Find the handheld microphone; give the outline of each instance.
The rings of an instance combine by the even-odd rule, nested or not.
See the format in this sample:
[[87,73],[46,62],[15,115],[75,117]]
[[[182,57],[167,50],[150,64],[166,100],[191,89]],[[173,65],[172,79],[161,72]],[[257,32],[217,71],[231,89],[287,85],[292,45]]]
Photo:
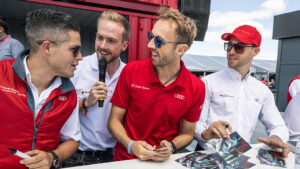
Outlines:
[[[107,62],[105,58],[101,58],[103,59],[98,60],[99,74],[99,81],[105,82],[105,78],[106,72]],[[99,98],[98,101],[98,107],[103,107],[104,98],[103,100],[103,98]]]

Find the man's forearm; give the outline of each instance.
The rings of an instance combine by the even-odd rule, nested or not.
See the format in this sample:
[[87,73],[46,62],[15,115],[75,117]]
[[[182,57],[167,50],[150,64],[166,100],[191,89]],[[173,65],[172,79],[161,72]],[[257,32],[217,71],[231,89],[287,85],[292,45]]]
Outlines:
[[68,141],[63,142],[60,144],[58,146],[54,151],[57,155],[59,159],[60,163],[61,163],[68,159],[77,151],[79,144],[79,142],[77,141],[72,140],[68,140]]
[[179,150],[185,148],[187,146],[193,141],[194,135],[186,134],[181,134],[179,135],[172,140],[172,141],[176,146],[177,150]]
[[118,119],[110,119],[108,123],[108,128],[113,137],[121,144],[125,147],[127,148],[128,145],[131,140],[127,135],[127,134],[123,125]]

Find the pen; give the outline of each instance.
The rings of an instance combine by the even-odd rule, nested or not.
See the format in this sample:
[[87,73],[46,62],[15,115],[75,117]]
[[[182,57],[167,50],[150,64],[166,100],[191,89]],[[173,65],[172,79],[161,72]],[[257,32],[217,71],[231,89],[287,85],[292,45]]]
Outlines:
[[[228,131],[229,125],[227,125],[229,124],[225,125],[225,129],[230,135],[229,129]],[[230,137],[230,136],[229,135],[229,137]]]
[[8,148],[8,149],[11,153],[20,157],[24,159],[30,158],[30,156],[19,151],[15,149]]

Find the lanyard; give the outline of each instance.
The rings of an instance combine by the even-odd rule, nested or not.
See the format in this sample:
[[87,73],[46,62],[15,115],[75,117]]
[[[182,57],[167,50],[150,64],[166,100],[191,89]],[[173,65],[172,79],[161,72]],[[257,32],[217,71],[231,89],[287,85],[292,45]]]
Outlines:
[[10,35],[8,35],[5,39],[0,42],[0,46],[2,44],[9,39],[10,39]]

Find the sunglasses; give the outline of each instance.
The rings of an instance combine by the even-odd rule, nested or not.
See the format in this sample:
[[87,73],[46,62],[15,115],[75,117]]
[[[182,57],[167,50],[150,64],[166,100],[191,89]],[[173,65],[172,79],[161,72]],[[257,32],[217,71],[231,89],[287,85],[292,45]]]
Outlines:
[[74,46],[69,49],[72,50],[74,58],[75,57],[77,57],[80,51],[81,47],[82,46]]
[[254,45],[249,45],[241,43],[235,44],[234,44],[230,42],[225,42],[224,45],[224,50],[228,52],[230,52],[234,46],[234,48],[235,52],[239,54],[243,54],[244,52],[244,48],[247,47],[257,47]]
[[[81,47],[82,46],[80,46],[74,45],[76,46],[72,46],[70,49],[72,52],[74,57],[77,57],[80,51]],[[37,40],[36,43],[40,45],[45,41],[47,40]],[[56,45],[59,43],[49,40],[48,41]],[[67,45],[65,44],[60,44],[63,45]]]
[[158,48],[162,48],[160,47],[164,44],[171,43],[176,43],[176,44],[179,42],[174,42],[166,41],[157,36],[154,36],[152,32],[148,32],[148,40],[151,41],[154,37],[154,42],[156,47]]

